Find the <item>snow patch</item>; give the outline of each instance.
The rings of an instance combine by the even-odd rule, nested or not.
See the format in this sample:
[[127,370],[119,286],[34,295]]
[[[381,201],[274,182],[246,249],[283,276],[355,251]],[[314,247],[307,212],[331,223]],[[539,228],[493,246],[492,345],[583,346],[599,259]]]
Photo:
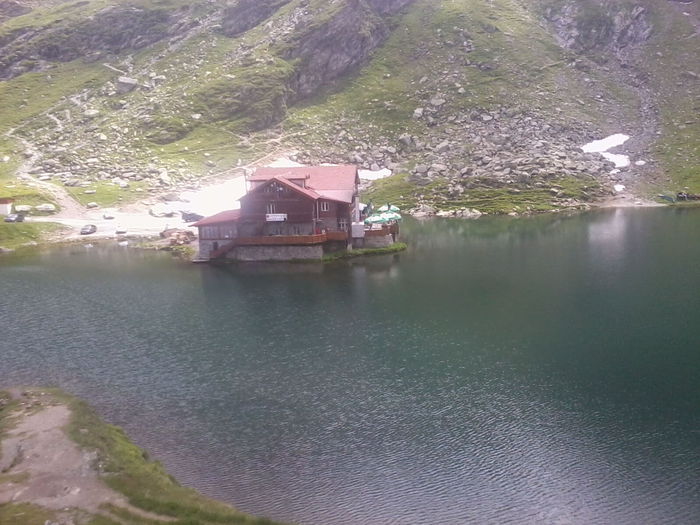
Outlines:
[[182,207],[189,211],[206,216],[210,216],[225,210],[236,209],[240,207],[238,201],[246,192],[246,182],[244,177],[239,177],[234,179],[202,188],[195,191],[188,191],[180,194],[180,199],[188,204]]
[[599,153],[605,158],[615,164],[616,168],[626,167],[630,165],[630,160],[628,155],[608,153],[608,150],[623,144],[631,137],[624,134],[618,133],[599,140],[593,141],[584,145],[581,149],[585,152],[590,153]]
[[601,152],[602,156],[614,164],[617,168],[626,167],[630,165],[630,161],[628,155],[618,154],[614,154],[606,152]]
[[300,167],[305,166],[302,164],[285,157],[281,157],[268,164],[267,167]]
[[382,179],[391,176],[393,172],[389,169],[385,168],[377,171],[365,170],[358,170],[359,175],[360,179],[365,180],[372,181]]

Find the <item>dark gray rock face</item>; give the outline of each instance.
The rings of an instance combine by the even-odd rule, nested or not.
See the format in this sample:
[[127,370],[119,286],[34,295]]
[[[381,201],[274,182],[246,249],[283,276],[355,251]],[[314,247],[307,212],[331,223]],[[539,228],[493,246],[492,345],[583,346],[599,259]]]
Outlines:
[[384,17],[393,15],[416,0],[349,0],[344,8],[326,22],[305,35],[299,40],[299,44],[287,52],[283,58],[298,60],[299,65],[291,81],[291,88],[294,99],[302,99],[312,95],[366,61],[373,51],[382,44],[392,31]]
[[0,23],[5,19],[23,15],[31,11],[31,9],[16,2],[12,0],[0,0]]
[[414,2],[414,0],[366,0],[368,5],[372,7],[376,12],[382,15],[392,15]]
[[650,15],[643,6],[616,2],[593,0],[578,0],[574,1],[562,1],[549,6],[544,13],[546,19],[550,22],[561,45],[576,52],[609,51],[621,58],[628,49],[648,40],[654,30]]
[[255,27],[268,18],[284,5],[288,4],[292,0],[240,0],[238,3],[225,9],[222,16],[222,30],[223,34],[229,37],[235,37]]
[[92,17],[70,26],[59,23],[39,29],[21,29],[11,33],[0,41],[0,79],[7,79],[32,69],[41,61],[69,61],[79,58],[96,57],[101,53],[116,54],[126,50],[137,50],[157,42],[167,37],[186,30],[180,23],[187,15],[187,11],[146,10],[128,6],[116,6],[104,9]]

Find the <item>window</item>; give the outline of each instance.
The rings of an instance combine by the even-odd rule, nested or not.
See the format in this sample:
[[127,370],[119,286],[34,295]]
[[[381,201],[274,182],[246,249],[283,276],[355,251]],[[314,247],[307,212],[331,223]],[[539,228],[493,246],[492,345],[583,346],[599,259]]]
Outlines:
[[339,218],[338,220],[338,224],[339,230],[343,231],[347,230],[348,225],[347,220],[346,218]]
[[276,207],[274,202],[269,202],[268,204],[267,202],[267,207],[266,209],[268,214],[272,214],[276,213]]
[[322,212],[326,212],[330,211],[330,203],[327,201],[321,201],[320,208]]

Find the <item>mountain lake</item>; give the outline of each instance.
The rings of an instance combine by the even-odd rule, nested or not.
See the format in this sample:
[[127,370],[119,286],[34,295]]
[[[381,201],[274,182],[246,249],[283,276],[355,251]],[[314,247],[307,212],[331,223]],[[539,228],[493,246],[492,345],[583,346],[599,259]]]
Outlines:
[[110,245],[57,247],[0,257],[0,385],[58,386],[89,401],[107,421],[120,426],[183,483],[248,512],[301,524],[537,523],[570,524],[698,523],[700,519],[700,209],[665,208],[631,209],[618,208],[572,215],[456,220],[404,221],[401,234],[410,247],[405,253],[324,264],[193,265],[161,253]]

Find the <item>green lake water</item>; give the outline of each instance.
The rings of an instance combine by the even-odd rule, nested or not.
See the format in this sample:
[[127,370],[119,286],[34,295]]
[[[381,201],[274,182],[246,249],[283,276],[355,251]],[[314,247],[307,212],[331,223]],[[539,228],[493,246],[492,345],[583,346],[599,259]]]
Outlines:
[[400,254],[326,265],[260,265],[218,267],[183,263],[167,255],[107,245],[65,248],[0,258],[0,384],[56,385],[85,398],[109,421],[120,425],[182,482],[253,513],[305,524],[540,523],[563,524],[700,523],[700,209],[617,209],[571,216],[406,222],[401,233],[411,248]]

